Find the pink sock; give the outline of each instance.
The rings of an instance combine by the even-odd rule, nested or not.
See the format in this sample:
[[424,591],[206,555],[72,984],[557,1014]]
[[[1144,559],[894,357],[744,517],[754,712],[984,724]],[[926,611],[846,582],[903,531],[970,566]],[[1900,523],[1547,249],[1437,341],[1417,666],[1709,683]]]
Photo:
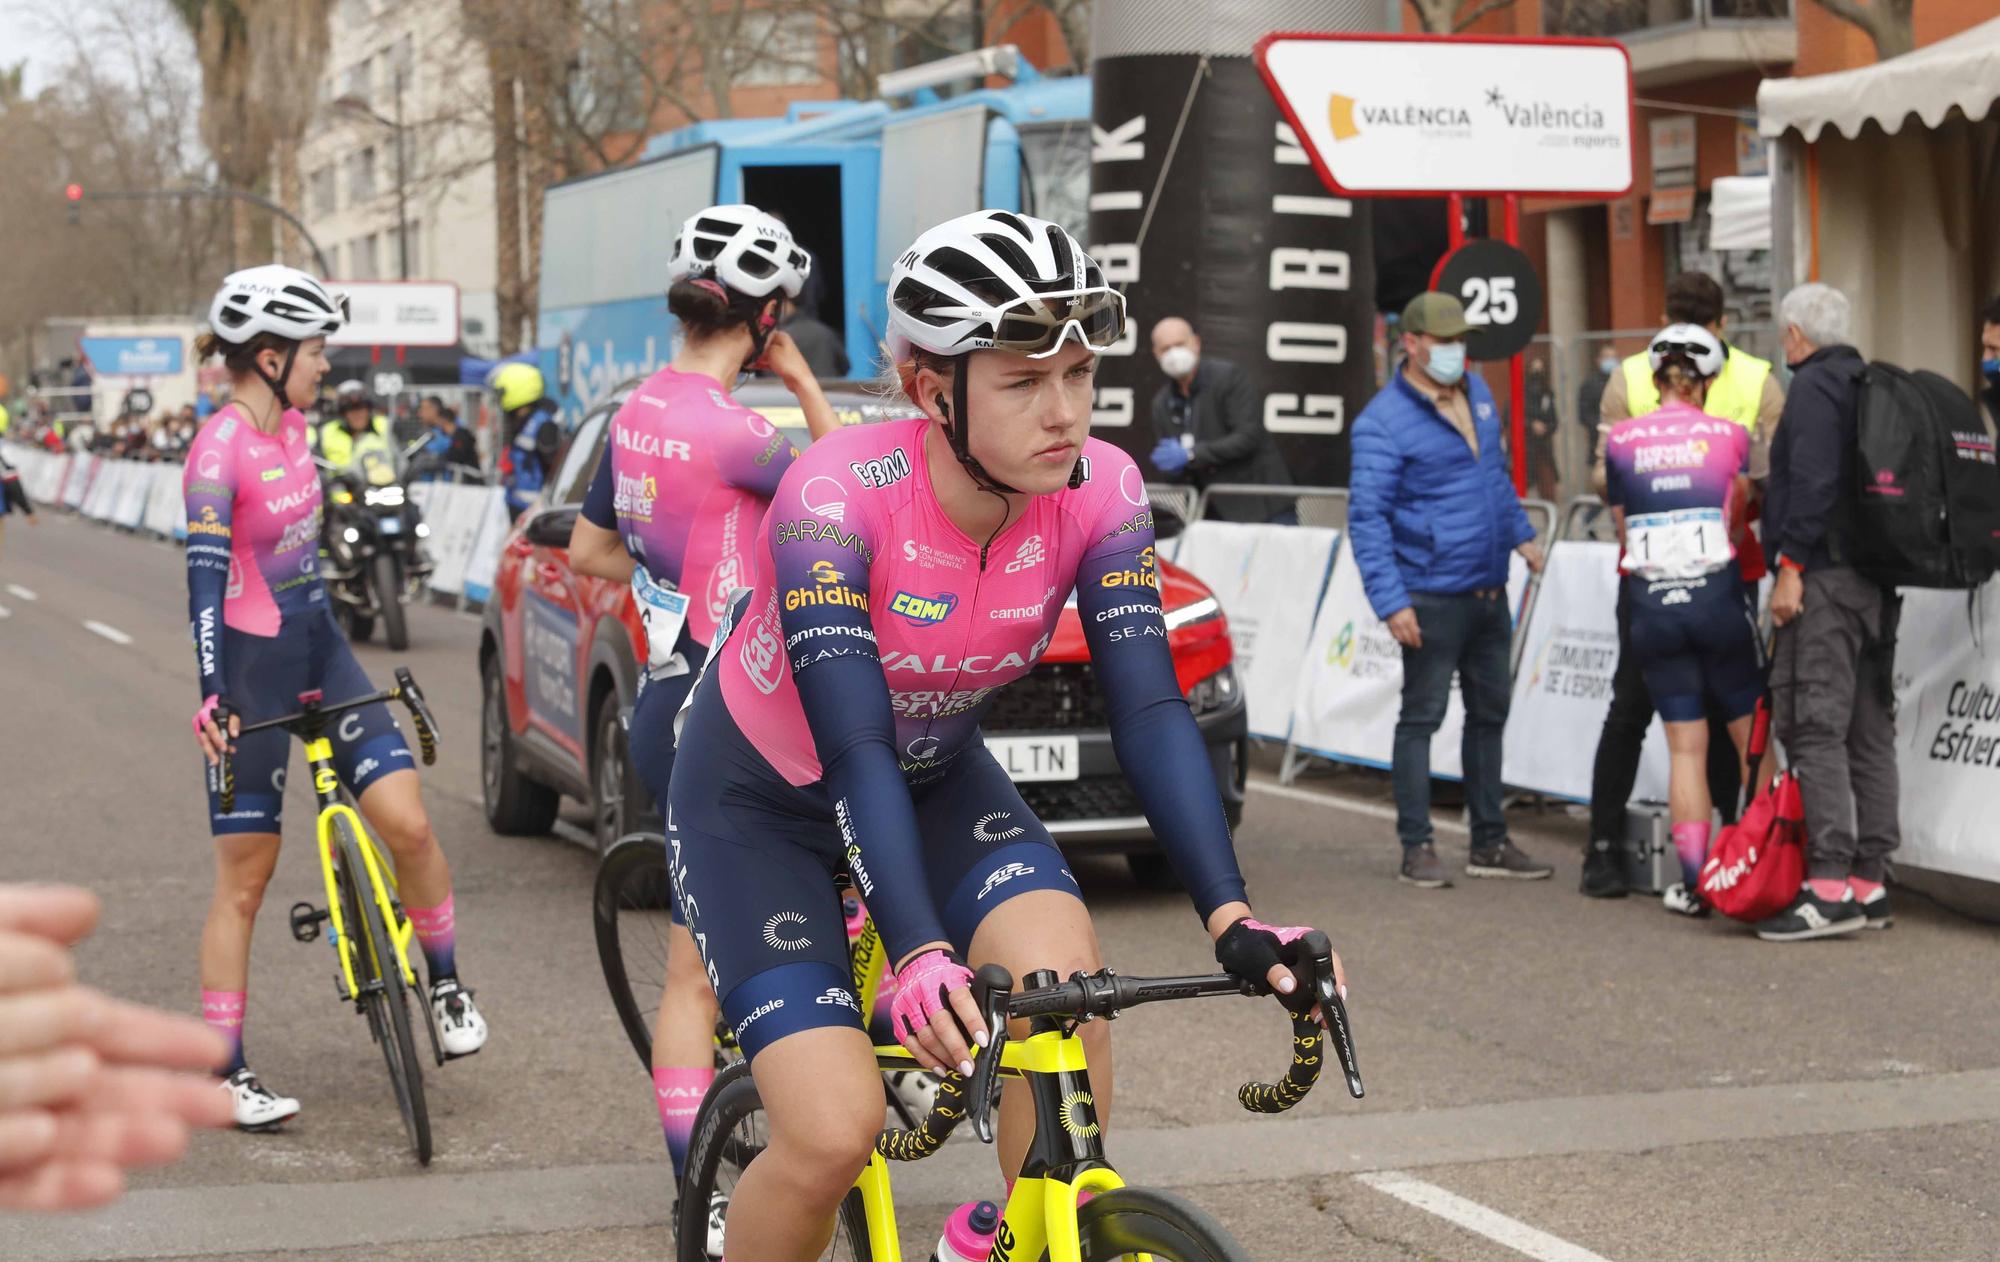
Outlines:
[[1840,902],[1848,887],[1848,881],[1840,879],[1820,879],[1816,878],[1807,880],[1806,885],[1816,898],[1822,901],[1836,903]]
[[1711,830],[1711,824],[1705,820],[1674,823],[1670,830],[1688,890],[1692,892],[1696,889],[1701,869],[1705,861]]
[[1849,877],[1848,886],[1857,902],[1865,902],[1883,889],[1883,882],[1869,881],[1854,877]]
[[429,978],[433,984],[445,978],[455,977],[455,910],[453,897],[448,895],[442,904],[429,909],[406,905],[405,911],[425,956]]
[[658,1107],[674,1173],[677,1179],[682,1175],[693,1128],[701,1102],[715,1075],[713,1068],[653,1067],[652,1074]]
[[229,1046],[229,1060],[221,1072],[225,1077],[244,1067],[245,1063],[242,1047],[242,1031],[246,1002],[246,992],[215,991],[204,988],[201,993],[203,1017],[208,1026],[224,1037]]

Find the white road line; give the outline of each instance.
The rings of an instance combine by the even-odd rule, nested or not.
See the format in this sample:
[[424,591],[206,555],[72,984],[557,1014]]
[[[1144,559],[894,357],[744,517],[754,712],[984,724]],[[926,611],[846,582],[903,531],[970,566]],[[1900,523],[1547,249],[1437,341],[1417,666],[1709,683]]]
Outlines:
[[11,611],[4,606],[0,606],[0,620],[11,616]]
[[[1282,797],[1324,807],[1329,807],[1394,822],[1397,817],[1394,807],[1374,802],[1363,801],[1334,793],[1318,792],[1253,779],[1248,782],[1248,788]],[[1456,819],[1433,817],[1434,830],[1459,834],[1469,834],[1469,826]]]
[[130,645],[133,641],[132,637],[114,627],[94,620],[85,620],[82,624],[84,628],[116,644],[123,645]]
[[8,583],[6,589],[9,593],[22,600],[33,603],[38,600],[37,594],[33,591],[17,584]]
[[1608,1262],[1602,1256],[1434,1185],[1393,1170],[1355,1175],[1359,1182],[1541,1262]]

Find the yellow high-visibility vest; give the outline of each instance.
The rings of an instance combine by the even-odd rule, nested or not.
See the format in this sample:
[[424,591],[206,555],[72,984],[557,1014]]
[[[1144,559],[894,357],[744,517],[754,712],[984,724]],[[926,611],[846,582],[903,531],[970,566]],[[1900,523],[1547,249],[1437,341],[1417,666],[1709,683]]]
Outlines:
[[[1772,363],[1730,346],[1722,371],[1709,383],[1702,410],[1709,415],[1734,421],[1755,435],[1763,389],[1772,371]],[[1661,403],[1647,352],[1642,351],[1626,358],[1622,366],[1627,387],[1629,413],[1636,418],[1658,409]]]

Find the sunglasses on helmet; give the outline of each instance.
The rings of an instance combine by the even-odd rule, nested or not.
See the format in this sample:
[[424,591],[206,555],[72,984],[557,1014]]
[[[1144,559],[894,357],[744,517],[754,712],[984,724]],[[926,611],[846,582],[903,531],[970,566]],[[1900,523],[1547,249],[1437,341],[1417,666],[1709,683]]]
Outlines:
[[966,313],[984,318],[992,331],[991,348],[1041,359],[1055,354],[1073,332],[1080,344],[1095,352],[1108,351],[1118,344],[1125,326],[1125,300],[1118,291],[1103,286],[1025,296],[998,308]]

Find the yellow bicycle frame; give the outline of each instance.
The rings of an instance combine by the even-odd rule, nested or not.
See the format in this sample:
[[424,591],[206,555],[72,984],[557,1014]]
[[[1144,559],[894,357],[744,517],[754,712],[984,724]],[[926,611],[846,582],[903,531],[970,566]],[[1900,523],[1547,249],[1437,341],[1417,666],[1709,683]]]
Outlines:
[[[1082,1262],[1077,1210],[1081,1194],[1100,1194],[1126,1185],[1108,1164],[1080,1170],[1073,1179],[1023,1177],[1017,1180],[994,1236],[994,1256],[1006,1262],[1026,1262],[1047,1252],[1050,1262]],[[1087,1072],[1083,1044],[1072,1032],[1048,1031],[1003,1044],[999,1075],[1013,1078]],[[854,1183],[861,1193],[870,1241],[872,1262],[902,1262],[888,1161],[878,1150]],[[877,1046],[878,1061],[907,1060],[914,1066],[914,1058],[900,1046]]]
[[337,799],[338,783],[332,764],[331,742],[323,737],[305,741],[307,762],[313,771],[315,791],[322,805],[317,820],[317,847],[326,892],[328,916],[335,936],[347,999],[359,997],[356,967],[356,941],[345,922],[337,885],[334,855],[334,822],[344,815],[351,823],[373,898],[381,912],[406,984],[415,989],[418,981],[410,962],[409,946],[414,936],[414,925],[396,912],[392,896],[397,887],[393,871],[382,861],[370,835],[355,809]]

